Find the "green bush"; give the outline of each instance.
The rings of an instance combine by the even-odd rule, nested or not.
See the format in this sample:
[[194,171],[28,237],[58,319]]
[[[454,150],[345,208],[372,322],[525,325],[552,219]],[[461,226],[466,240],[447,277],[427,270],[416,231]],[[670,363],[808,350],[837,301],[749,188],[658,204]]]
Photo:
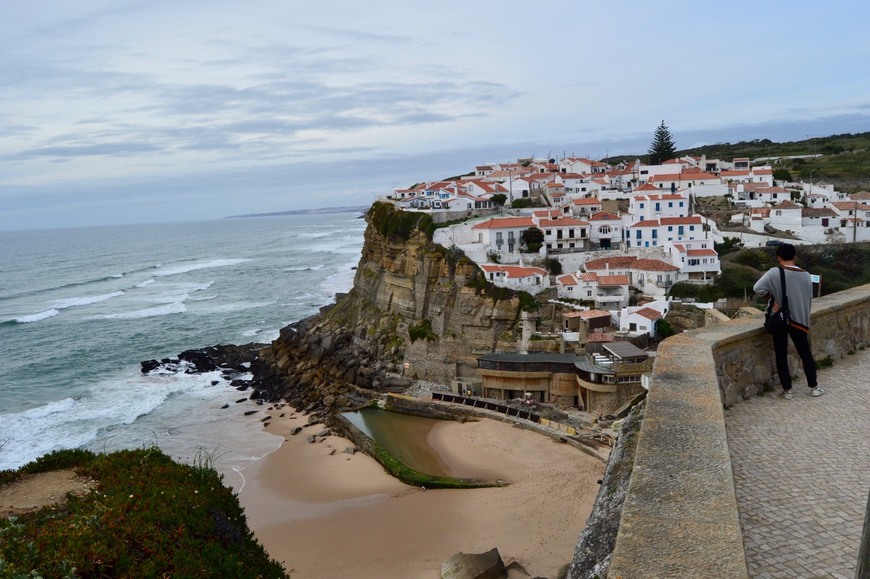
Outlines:
[[69,496],[67,505],[48,507],[19,516],[0,520],[0,577],[289,577],[279,563],[270,559],[247,526],[245,515],[232,490],[224,486],[219,473],[204,465],[190,466],[177,463],[156,448],[97,455],[84,451],[62,451],[48,455],[22,468],[18,472],[42,472],[59,468],[75,468],[77,473],[97,481],[96,489],[81,497]]
[[411,342],[414,342],[420,339],[425,339],[428,341],[435,341],[438,336],[433,332],[430,320],[425,319],[416,325],[409,326],[408,330]]
[[511,203],[511,208],[517,209],[522,208],[528,208],[532,207],[532,199],[527,197],[523,198],[514,199]]

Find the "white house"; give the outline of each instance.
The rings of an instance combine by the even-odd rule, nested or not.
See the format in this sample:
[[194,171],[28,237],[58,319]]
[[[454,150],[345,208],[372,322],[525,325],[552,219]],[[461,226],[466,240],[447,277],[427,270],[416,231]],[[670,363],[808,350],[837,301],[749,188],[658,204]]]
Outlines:
[[846,242],[853,242],[870,241],[870,205],[860,201],[842,201],[830,203],[831,208],[837,213],[841,232],[844,234]]
[[571,213],[576,217],[588,218],[592,215],[601,211],[603,207],[601,202],[598,198],[592,197],[586,198],[572,198],[567,205]]
[[663,217],[686,217],[688,213],[688,197],[678,193],[673,194],[656,192],[649,194],[640,194],[630,198],[628,210],[634,221],[657,219]]
[[770,208],[769,221],[770,226],[782,231],[786,231],[799,236],[801,233],[803,207],[789,200],[785,200]]
[[586,249],[589,241],[589,223],[572,217],[563,216],[558,213],[551,218],[539,218],[537,225],[544,233],[544,243],[548,252],[575,251]]
[[664,217],[657,220],[645,220],[632,224],[626,228],[625,242],[627,247],[660,247],[666,242],[699,239],[704,237],[703,219],[698,215],[685,217]]
[[678,243],[667,243],[666,248],[672,264],[680,269],[679,281],[686,280],[703,283],[711,283],[721,272],[721,266],[718,254],[715,250],[713,241],[708,239],[683,241]]
[[536,294],[550,287],[548,272],[542,268],[525,266],[517,266],[494,264],[479,264],[487,280],[498,286],[505,287],[516,290],[521,290]]
[[629,308],[624,314],[620,316],[620,331],[636,335],[645,334],[649,334],[652,339],[657,338],[656,329],[656,321],[663,318],[662,313],[657,310],[650,307],[641,307],[637,308]]
[[665,296],[668,290],[678,279],[680,268],[670,263],[661,260],[648,258],[641,258],[634,261],[631,265],[631,285],[649,296]]
[[472,227],[472,231],[477,237],[471,242],[481,243],[497,252],[503,252],[512,253],[519,250],[521,232],[536,225],[531,216],[517,217],[494,218],[476,224]]
[[619,248],[623,235],[623,221],[618,215],[608,212],[600,211],[591,215],[588,220],[590,233],[590,241],[592,246],[604,249],[615,249]]
[[[604,275],[590,274],[588,272],[581,275],[581,278],[586,286],[592,288],[595,307],[597,309],[609,311],[617,311],[622,308],[627,306],[629,301],[629,289],[630,281],[628,275]],[[590,299],[588,297],[580,299]]]
[[808,207],[801,210],[801,221],[800,239],[813,243],[841,243],[845,242],[845,235],[840,231],[838,214],[832,209],[828,207]]

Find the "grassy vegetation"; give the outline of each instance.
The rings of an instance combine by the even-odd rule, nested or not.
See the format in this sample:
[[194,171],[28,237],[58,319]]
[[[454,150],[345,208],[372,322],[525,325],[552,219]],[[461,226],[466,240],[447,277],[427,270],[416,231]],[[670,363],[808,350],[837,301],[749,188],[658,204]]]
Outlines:
[[243,510],[230,489],[222,485],[221,476],[209,466],[208,456],[194,466],[179,464],[155,448],[104,454],[75,450],[59,451],[42,457],[16,471],[0,471],[0,485],[26,475],[72,468],[79,474],[97,481],[97,489],[81,497],[70,496],[66,505],[48,507],[23,515],[0,520],[0,577],[289,577],[279,563],[270,559],[248,528]]
[[404,483],[414,486],[423,487],[430,489],[440,488],[445,489],[480,488],[502,486],[508,484],[498,481],[486,481],[475,479],[471,479],[435,476],[422,473],[404,465],[378,443],[372,440],[373,457],[393,476]]
[[[796,264],[813,274],[821,276],[821,296],[870,283],[870,243],[823,245],[799,245]],[[745,294],[751,300],[755,300],[752,288],[757,280],[769,269],[776,266],[775,247],[765,247],[739,250],[722,256],[722,273],[711,286],[699,286],[683,283],[673,284],[669,295],[676,297],[691,297],[707,302],[726,297],[742,298]]]
[[414,231],[422,231],[431,242],[436,227],[429,213],[413,212],[397,210],[391,203],[377,202],[372,205],[367,215],[369,221],[380,234],[389,239],[407,241]]

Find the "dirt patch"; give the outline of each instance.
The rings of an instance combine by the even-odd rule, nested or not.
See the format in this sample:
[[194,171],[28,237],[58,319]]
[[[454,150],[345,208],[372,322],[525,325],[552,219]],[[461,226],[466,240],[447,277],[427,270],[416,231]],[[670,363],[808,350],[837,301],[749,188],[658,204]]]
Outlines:
[[25,476],[0,488],[0,518],[31,512],[52,504],[65,504],[68,492],[78,496],[86,494],[96,487],[96,481],[77,475],[73,469],[62,470]]

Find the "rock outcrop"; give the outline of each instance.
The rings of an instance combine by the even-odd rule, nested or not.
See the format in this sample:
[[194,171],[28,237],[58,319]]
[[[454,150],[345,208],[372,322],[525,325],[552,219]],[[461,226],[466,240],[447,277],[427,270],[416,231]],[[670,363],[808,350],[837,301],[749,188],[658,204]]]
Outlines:
[[[256,396],[272,400],[284,399],[297,408],[310,413],[327,414],[357,402],[360,389],[376,392],[405,389],[417,378],[448,385],[454,377],[476,375],[477,355],[493,351],[501,344],[511,350],[517,342],[521,300],[516,293],[487,285],[479,268],[460,253],[432,243],[423,226],[410,227],[404,234],[395,234],[385,226],[377,226],[371,212],[353,289],[315,316],[283,328],[278,339],[262,350],[254,367]],[[391,219],[421,219],[418,213],[404,215],[376,204],[371,211],[392,212]]]

